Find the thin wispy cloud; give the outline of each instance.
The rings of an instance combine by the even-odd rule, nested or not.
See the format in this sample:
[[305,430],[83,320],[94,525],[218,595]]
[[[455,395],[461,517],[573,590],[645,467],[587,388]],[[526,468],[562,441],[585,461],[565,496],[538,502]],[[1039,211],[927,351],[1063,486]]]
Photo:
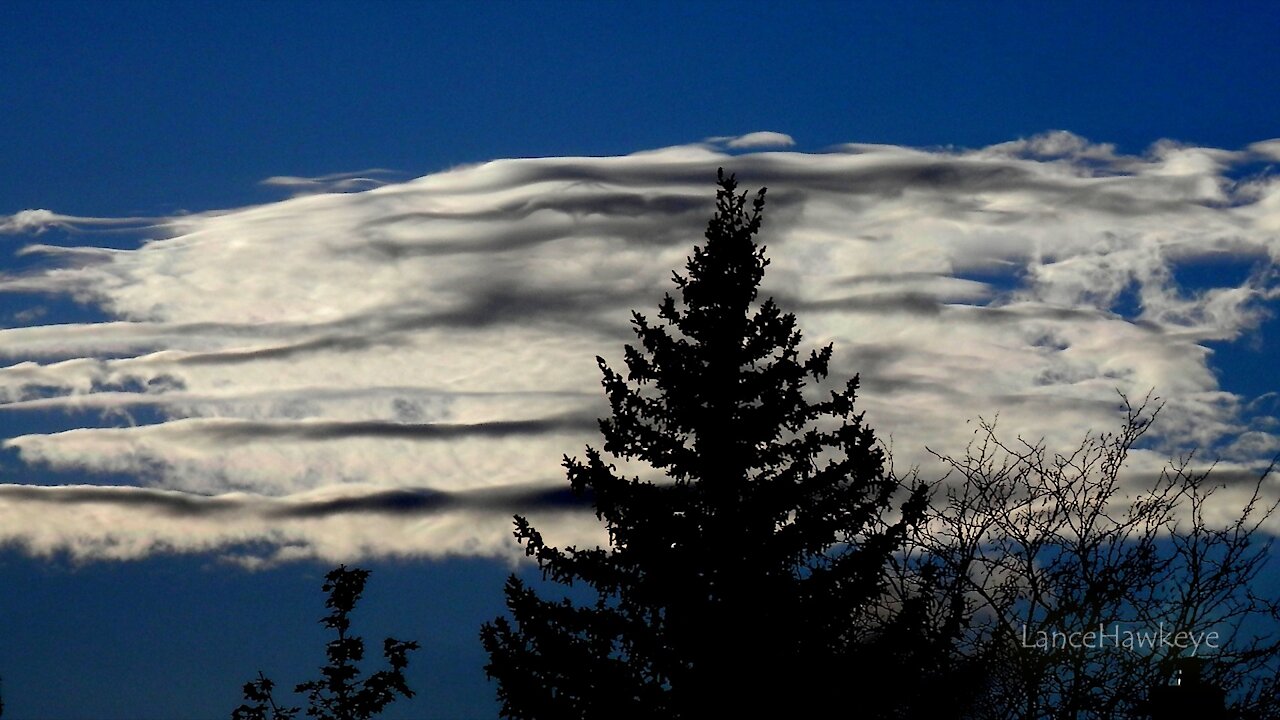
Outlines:
[[[28,209],[0,218],[0,234],[38,235],[49,230],[58,229],[69,231],[104,229],[141,229],[165,222],[163,218],[130,217],[126,218],[86,217],[61,214],[45,209]],[[31,246],[27,252],[46,251],[57,251],[47,246]],[[98,248],[78,248],[80,252],[99,252]]]
[[[151,552],[213,551],[244,558],[518,553],[501,512],[423,501],[432,511],[394,515],[366,511],[399,492],[453,494],[538,485],[560,475],[560,458],[596,441],[592,419],[605,413],[595,355],[619,363],[632,309],[652,315],[713,210],[712,180],[722,165],[748,187],[769,186],[764,237],[772,260],[763,289],[796,314],[811,346],[834,343],[833,382],[861,372],[867,420],[893,445],[898,464],[928,461],[924,448],[959,450],[973,431],[965,419],[999,414],[1003,429],[1069,447],[1087,430],[1115,427],[1119,391],[1140,399],[1151,389],[1167,400],[1153,445],[1133,458],[1137,470],[1155,469],[1174,446],[1213,448],[1224,471],[1248,472],[1280,448],[1274,414],[1221,388],[1205,342],[1249,342],[1277,294],[1275,268],[1280,252],[1280,178],[1264,166],[1280,141],[1263,140],[1238,151],[1160,143],[1138,156],[1061,131],[969,151],[851,144],[823,153],[727,151],[794,145],[789,135],[761,132],[619,157],[499,160],[351,193],[371,172],[271,184],[328,189],[265,205],[148,221],[147,238],[137,249],[46,248],[51,265],[0,281],[0,292],[64,296],[92,304],[113,321],[0,328],[0,410],[20,428],[25,412],[60,417],[73,428],[9,436],[3,445],[32,467],[47,466],[91,484],[103,472],[137,481],[99,496],[62,488],[0,487],[5,538],[38,553],[67,552],[81,558],[141,556]],[[0,220],[0,228],[33,242],[44,227],[114,227],[109,219],[74,219],[28,210]],[[319,515],[282,515],[251,509],[314,499],[319,492],[345,498]],[[1246,269],[1188,287],[1179,280],[1186,269],[1223,261]],[[594,539],[590,515],[557,514],[566,541]],[[166,514],[160,501],[113,501],[134,492],[222,510]],[[117,428],[119,415],[144,408],[149,421]],[[116,531],[84,519],[109,516]],[[186,535],[180,517],[200,522]]]
[[261,181],[260,185],[287,189],[298,195],[317,193],[338,193],[362,191],[387,184],[401,174],[391,170],[375,168],[353,172],[335,173],[312,177],[286,176],[272,176]]

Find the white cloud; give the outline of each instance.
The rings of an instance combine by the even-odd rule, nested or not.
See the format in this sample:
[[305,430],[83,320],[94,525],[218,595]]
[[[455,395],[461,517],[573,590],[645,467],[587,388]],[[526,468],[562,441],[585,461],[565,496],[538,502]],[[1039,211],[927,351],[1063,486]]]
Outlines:
[[109,218],[73,216],[56,213],[46,209],[27,209],[8,216],[0,216],[0,234],[38,234],[53,228],[72,230],[111,227],[133,228],[138,229],[152,225],[157,220],[152,218]]
[[1044,133],[1028,138],[1002,143],[986,148],[987,152],[1036,158],[1067,158],[1113,162],[1117,160],[1114,144],[1096,144],[1067,131],[1058,130]]
[[[585,419],[604,413],[595,355],[619,362],[632,308],[650,315],[706,225],[717,167],[736,172],[746,189],[769,185],[763,240],[772,259],[763,290],[797,313],[808,344],[835,343],[834,382],[859,371],[868,421],[893,442],[900,464],[927,461],[924,446],[958,452],[971,429],[964,419],[999,414],[1002,429],[1064,446],[1117,422],[1118,390],[1139,398],[1152,388],[1169,400],[1158,427],[1167,444],[1134,455],[1136,464],[1150,471],[1173,445],[1213,446],[1229,468],[1250,468],[1280,437],[1242,398],[1223,392],[1209,367],[1208,340],[1249,341],[1276,291],[1271,267],[1280,257],[1280,178],[1264,173],[1239,184],[1226,175],[1252,155],[1162,142],[1141,156],[1118,155],[1112,146],[1057,132],[972,151],[850,144],[825,155],[787,152],[730,155],[703,144],[612,157],[499,160],[354,193],[307,195],[269,204],[162,220],[137,250],[40,247],[54,266],[0,281],[0,290],[69,296],[99,306],[114,322],[34,325],[0,330],[0,410],[20,428],[24,412],[60,416],[71,431],[24,434],[4,441],[23,460],[91,480],[102,471],[135,477],[139,492],[251,498],[189,519],[197,533],[150,505],[68,492],[66,502],[0,493],[8,540],[38,552],[67,552],[80,557],[129,557],[156,551],[219,550],[250,564],[253,540],[290,555],[496,553],[511,540],[503,513],[452,509],[379,531],[382,514],[280,520],[254,505],[423,487],[446,493],[556,481],[561,455],[598,441]],[[1222,257],[1261,266],[1250,278],[1191,289],[1178,286],[1178,268]],[[83,229],[115,222],[32,211],[0,220],[0,227],[29,235],[61,222]],[[780,133],[711,139],[727,148],[790,144]],[[547,537],[588,528],[587,520],[559,513]],[[103,427],[137,416],[163,421],[136,427]],[[316,179],[341,182],[365,173]]]
[[728,148],[735,149],[752,149],[786,147],[791,147],[796,144],[795,140],[788,134],[772,131],[757,131],[738,136],[719,136],[707,139],[714,144],[721,144]]
[[154,554],[212,552],[227,560],[253,568],[281,561],[318,558],[330,562],[348,562],[372,555],[411,557],[482,556],[515,560],[523,553],[511,541],[511,511],[522,511],[534,520],[552,524],[570,541],[594,544],[604,541],[598,524],[586,513],[572,511],[573,499],[559,490],[540,487],[447,495],[414,488],[392,493],[362,487],[322,490],[278,499],[235,492],[209,497],[178,492],[126,487],[75,486],[41,487],[0,485],[0,544],[16,546],[37,557],[64,555],[77,562],[134,560]]
[[313,177],[283,176],[274,176],[264,179],[259,183],[265,186],[286,188],[298,194],[329,193],[341,193],[365,190],[384,185],[390,181],[386,178],[399,174],[394,171],[376,168],[353,172],[336,173]]
[[45,209],[31,209],[22,211],[7,217],[0,221],[0,232],[7,233],[39,233],[49,227],[56,226],[64,221],[63,217]]
[[1280,139],[1273,139],[1254,143],[1248,146],[1248,150],[1256,154],[1271,160],[1280,161]]

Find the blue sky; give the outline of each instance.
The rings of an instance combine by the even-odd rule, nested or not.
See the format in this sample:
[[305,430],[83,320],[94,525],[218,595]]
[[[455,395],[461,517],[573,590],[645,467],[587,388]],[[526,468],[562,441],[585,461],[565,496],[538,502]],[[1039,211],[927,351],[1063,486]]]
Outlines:
[[[1249,468],[1276,449],[1274,277],[1279,250],[1280,79],[1273,48],[1280,12],[1271,4],[808,3],[797,8],[756,3],[364,3],[8,2],[0,6],[0,422],[3,531],[0,665],[8,718],[226,718],[242,684],[260,668],[286,685],[306,679],[322,657],[320,581],[336,559],[374,568],[360,626],[370,640],[387,635],[421,640],[411,683],[422,695],[387,717],[493,717],[497,707],[482,674],[477,625],[501,611],[501,581],[519,552],[505,544],[509,510],[531,508],[566,539],[593,538],[590,519],[538,499],[556,482],[559,456],[582,447],[599,404],[594,355],[619,356],[629,307],[651,311],[709,212],[715,166],[737,170],[746,187],[769,184],[770,291],[799,313],[808,339],[836,342],[838,368],[863,374],[869,417],[901,449],[962,439],[964,414],[1001,414],[1002,422],[1064,443],[1108,419],[1116,386],[1167,398],[1167,432],[1138,465],[1189,441],[1214,449],[1229,467]],[[427,510],[433,491],[449,494],[448,510]],[[183,515],[182,497],[206,498]]]

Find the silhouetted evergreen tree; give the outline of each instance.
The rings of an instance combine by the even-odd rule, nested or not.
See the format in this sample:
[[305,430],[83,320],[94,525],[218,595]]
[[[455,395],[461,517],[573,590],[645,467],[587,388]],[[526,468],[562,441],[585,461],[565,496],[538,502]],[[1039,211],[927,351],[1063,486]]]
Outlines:
[[[551,582],[593,588],[597,599],[588,605],[544,598],[512,574],[505,587],[510,618],[497,618],[481,630],[505,718],[697,718],[763,716],[776,711],[803,718],[845,709],[860,717],[947,716],[961,704],[942,674],[953,631],[929,621],[928,575],[918,576],[917,591],[893,592],[887,571],[910,541],[927,503],[924,487],[905,488],[885,472],[885,456],[854,406],[857,376],[824,399],[805,394],[806,384],[827,377],[831,346],[802,356],[795,317],[756,295],[768,260],[754,239],[761,226],[764,189],[750,205],[733,180],[720,173],[716,212],[682,275],[673,275],[681,300],[666,295],[659,307],[657,325],[635,312],[632,321],[640,346],[625,346],[625,377],[597,357],[612,415],[600,421],[604,454],[588,446],[585,460],[563,459],[573,490],[591,498],[610,535],[608,548],[553,548],[524,517],[517,516],[515,535]],[[644,462],[666,476],[656,481],[621,475],[605,456]]]
[[[369,574],[367,570],[341,565],[327,574],[322,589],[329,595],[324,606],[332,611],[319,621],[338,636],[326,645],[328,664],[320,669],[322,678],[298,684],[294,691],[308,695],[307,715],[322,720],[366,720],[378,714],[399,695],[409,699],[415,694],[407,686],[404,674],[408,662],[407,653],[419,647],[418,643],[387,638],[382,651],[391,669],[376,672],[363,679],[358,679],[360,663],[364,656],[364,640],[350,634],[350,615],[362,593]],[[301,708],[278,706],[273,696],[274,683],[260,671],[257,680],[247,683],[243,690],[246,702],[232,712],[232,720],[293,720]]]

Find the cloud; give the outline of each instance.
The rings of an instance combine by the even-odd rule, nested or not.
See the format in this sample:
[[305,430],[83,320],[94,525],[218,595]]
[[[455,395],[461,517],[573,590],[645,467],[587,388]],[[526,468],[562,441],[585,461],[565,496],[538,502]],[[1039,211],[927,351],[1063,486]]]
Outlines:
[[315,493],[283,499],[235,493],[213,496],[135,487],[82,485],[50,486],[0,485],[0,498],[12,502],[53,505],[93,504],[123,508],[138,508],[172,517],[203,518],[234,514],[276,519],[318,518],[332,515],[369,514],[429,516],[457,510],[493,512],[505,516],[543,510],[586,510],[591,507],[589,497],[576,494],[562,484],[527,484],[450,493],[429,488],[402,488],[361,492],[347,488],[343,494]]
[[1267,159],[1275,161],[1280,161],[1280,138],[1253,143],[1248,146],[1248,150]]
[[795,141],[790,135],[772,131],[757,131],[738,136],[724,136],[711,138],[707,141],[717,144],[723,144],[726,148],[737,149],[754,149],[774,147],[791,147],[795,145]]
[[[0,234],[39,234],[54,228],[73,231],[102,228],[140,229],[154,225],[158,220],[154,218],[110,218],[73,216],[56,213],[46,209],[28,209],[6,216],[0,216]],[[81,252],[98,252],[97,248],[82,248]]]
[[288,189],[297,194],[358,192],[387,184],[390,180],[385,178],[393,177],[400,174],[392,170],[374,168],[355,172],[336,173],[313,177],[283,176],[273,176],[260,181],[261,185]]
[[384,556],[442,557],[463,554],[500,558],[515,562],[522,553],[509,537],[513,512],[555,525],[577,542],[597,543],[603,540],[585,499],[575,495],[563,486],[541,483],[468,492],[445,492],[429,488],[373,489],[354,487],[275,498],[236,492],[210,497],[146,488],[73,485],[53,487],[0,485],[0,544],[15,546],[37,557],[65,556],[76,562],[133,560],[157,554],[204,552],[253,569],[283,561],[318,558],[328,562],[347,562],[374,554]]
[[[235,419],[183,419],[150,426],[141,430],[133,428],[71,430],[66,433],[92,434],[109,440],[114,436],[131,435],[135,437],[141,432],[155,432],[178,440],[242,446],[251,443],[318,442],[355,438],[386,438],[391,439],[453,441],[466,438],[498,438],[570,431],[586,431],[596,427],[595,419],[584,416],[564,415],[555,417],[470,423],[412,423],[368,420],[352,421],[255,421]],[[21,447],[31,439],[51,436],[19,436],[5,441],[5,447]]]
[[[1137,399],[1153,388],[1167,403],[1148,445],[1132,455],[1136,470],[1153,471],[1177,448],[1196,445],[1222,457],[1221,469],[1248,474],[1280,446],[1274,405],[1222,390],[1207,342],[1252,342],[1274,304],[1280,243],[1280,178],[1255,166],[1274,141],[1257,142],[1244,152],[1160,142],[1138,156],[1059,131],[974,150],[847,144],[824,153],[729,153],[716,148],[778,147],[785,135],[760,133],[616,157],[498,160],[356,192],[308,194],[258,206],[148,221],[70,218],[46,211],[6,218],[8,233],[34,236],[47,227],[138,230],[137,248],[27,246],[48,262],[21,275],[0,276],[0,292],[65,297],[92,305],[110,321],[60,324],[56,313],[21,315],[24,325],[0,330],[0,418],[11,429],[37,418],[59,431],[11,430],[3,443],[20,462],[84,482],[130,482],[128,503],[69,489],[35,521],[16,521],[52,504],[19,488],[0,493],[0,512],[15,520],[6,537],[33,552],[65,552],[88,559],[210,549],[252,559],[497,552],[511,539],[504,513],[453,499],[498,488],[532,488],[562,475],[561,457],[599,442],[593,419],[606,413],[595,356],[619,365],[632,308],[650,316],[706,226],[718,166],[736,173],[746,189],[769,186],[763,238],[772,261],[762,291],[796,314],[808,345],[834,344],[832,383],[860,372],[867,420],[892,444],[899,464],[929,463],[925,447],[958,453],[968,438],[967,418],[999,416],[1002,430],[1069,448],[1087,428],[1108,429],[1118,423],[1119,391]],[[584,532],[591,519],[564,512],[549,521],[548,539]],[[188,499],[201,530],[188,538],[178,518]],[[294,502],[327,509],[314,515],[265,512]],[[364,172],[313,179],[320,184],[372,176]]]
[[1042,159],[1055,158],[1066,158],[1078,160],[1095,160],[1105,162],[1117,162],[1115,146],[1111,144],[1096,144],[1067,131],[1057,130],[1030,137],[986,147],[987,152]]

